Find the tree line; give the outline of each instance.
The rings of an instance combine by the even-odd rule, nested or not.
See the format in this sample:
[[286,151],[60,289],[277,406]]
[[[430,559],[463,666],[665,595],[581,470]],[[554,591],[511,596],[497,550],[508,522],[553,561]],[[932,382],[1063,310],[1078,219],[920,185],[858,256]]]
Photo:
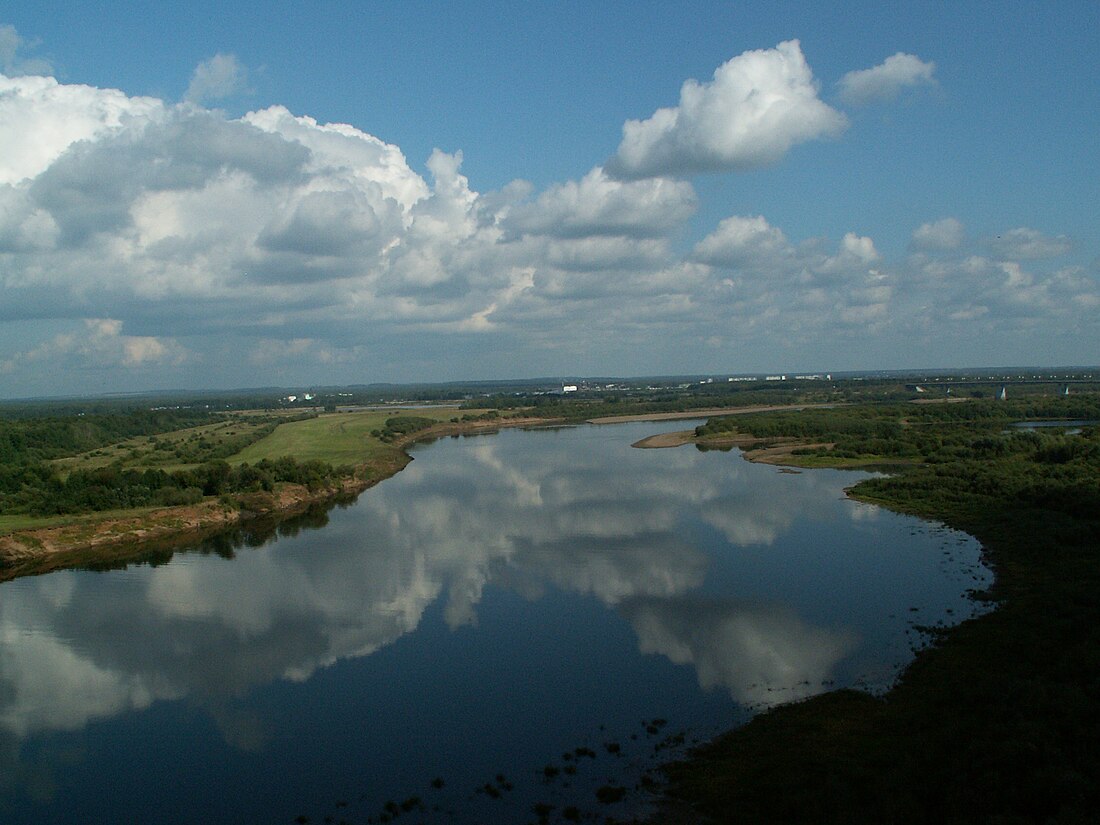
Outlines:
[[[321,461],[300,462],[288,457],[231,467],[224,459],[244,446],[239,438],[219,444],[184,445],[185,457],[205,459],[198,466],[170,471],[154,468],[140,469],[124,467],[119,463],[92,469],[77,469],[65,475],[50,461],[96,449],[136,436],[155,436],[222,420],[205,410],[140,410],[114,414],[63,416],[34,419],[0,419],[0,513],[39,516],[80,513],[151,506],[185,505],[200,502],[203,497],[272,490],[280,483],[302,484],[313,492],[353,473],[353,467],[336,467]],[[271,428],[258,428],[246,440],[255,440]]]

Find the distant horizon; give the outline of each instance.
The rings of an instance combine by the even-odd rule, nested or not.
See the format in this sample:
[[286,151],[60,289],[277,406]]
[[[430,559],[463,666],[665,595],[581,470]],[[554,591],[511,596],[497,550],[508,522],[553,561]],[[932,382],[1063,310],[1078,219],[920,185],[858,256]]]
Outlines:
[[[1093,375],[1069,378],[1078,373],[1100,372],[1100,365],[1016,365],[988,366],[977,367],[917,368],[856,370],[799,370],[795,369],[742,372],[700,372],[652,375],[568,374],[564,376],[540,376],[437,381],[378,382],[339,384],[296,384],[223,387],[172,388],[65,395],[0,397],[0,404],[34,402],[60,402],[94,400],[115,400],[148,397],[243,395],[315,390],[320,391],[389,388],[475,387],[482,385],[550,384],[575,381],[674,381],[686,379],[729,377],[750,377],[755,378],[782,375],[786,381],[811,380],[800,376],[831,376],[834,381],[866,376],[880,376],[884,378],[963,376],[989,380],[1093,380]],[[1066,373],[1065,377],[1008,373]]]
[[0,22],[0,392],[7,398],[147,392],[169,385],[184,388],[458,381],[464,376],[749,374],[801,363],[800,371],[868,371],[905,363],[1100,363],[1100,242],[1090,204],[1100,203],[1100,76],[1092,56],[1100,4],[1083,0],[1041,5],[1005,0],[993,16],[981,5],[796,3],[752,7],[720,2],[515,5],[485,0],[449,7],[421,3],[302,6],[246,0],[141,8],[108,0],[92,11],[58,0],[6,8]]

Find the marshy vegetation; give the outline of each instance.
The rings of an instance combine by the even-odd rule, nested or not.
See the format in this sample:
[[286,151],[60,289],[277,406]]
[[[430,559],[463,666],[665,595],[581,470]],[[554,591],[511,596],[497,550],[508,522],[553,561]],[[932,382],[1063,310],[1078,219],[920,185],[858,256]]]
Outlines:
[[990,594],[998,609],[947,631],[933,631],[937,644],[921,652],[893,689],[882,699],[854,691],[830,693],[769,712],[697,751],[691,759],[669,767],[673,795],[691,802],[715,822],[1085,822],[1100,802],[1100,598],[1100,427],[1086,426],[1073,435],[1054,429],[1019,431],[1007,426],[1015,420],[1040,419],[1100,419],[1100,394],[1073,397],[942,405],[881,405],[712,420],[696,432],[703,441],[736,433],[758,440],[793,438],[825,445],[802,451],[793,461],[810,466],[876,463],[893,465],[891,475],[863,480],[851,491],[855,497],[940,521],[979,537],[998,578]]

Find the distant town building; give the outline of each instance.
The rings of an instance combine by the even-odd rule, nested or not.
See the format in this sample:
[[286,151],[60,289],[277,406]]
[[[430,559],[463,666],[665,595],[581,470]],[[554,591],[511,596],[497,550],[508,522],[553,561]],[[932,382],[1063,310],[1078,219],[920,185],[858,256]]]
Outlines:
[[563,384],[562,389],[562,394],[577,392],[578,390],[578,385],[567,385]]

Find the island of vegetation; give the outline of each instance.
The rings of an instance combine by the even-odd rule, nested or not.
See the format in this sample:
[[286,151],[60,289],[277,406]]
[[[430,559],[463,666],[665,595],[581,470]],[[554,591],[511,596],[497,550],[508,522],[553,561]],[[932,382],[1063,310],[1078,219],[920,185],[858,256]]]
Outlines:
[[[667,767],[666,795],[703,822],[1063,823],[1091,821],[1100,803],[1100,431],[1100,385],[1082,381],[1071,395],[1050,382],[1021,383],[1005,401],[988,384],[952,385],[953,395],[890,379],[727,386],[698,382],[563,394],[497,387],[472,389],[458,405],[409,409],[338,409],[336,405],[264,405],[247,398],[222,405],[93,409],[13,405],[0,415],[0,579],[42,572],[58,566],[101,565],[131,559],[252,519],[274,520],[336,501],[396,472],[410,460],[405,448],[417,440],[506,425],[709,416],[705,424],[638,444],[741,450],[747,459],[807,468],[844,467],[882,470],[849,490],[855,498],[946,523],[977,537],[997,578],[990,591],[972,594],[995,608],[956,626],[922,628],[929,643],[891,689],[880,697],[845,689],[773,709]],[[444,390],[426,388],[420,401],[439,402]]]

